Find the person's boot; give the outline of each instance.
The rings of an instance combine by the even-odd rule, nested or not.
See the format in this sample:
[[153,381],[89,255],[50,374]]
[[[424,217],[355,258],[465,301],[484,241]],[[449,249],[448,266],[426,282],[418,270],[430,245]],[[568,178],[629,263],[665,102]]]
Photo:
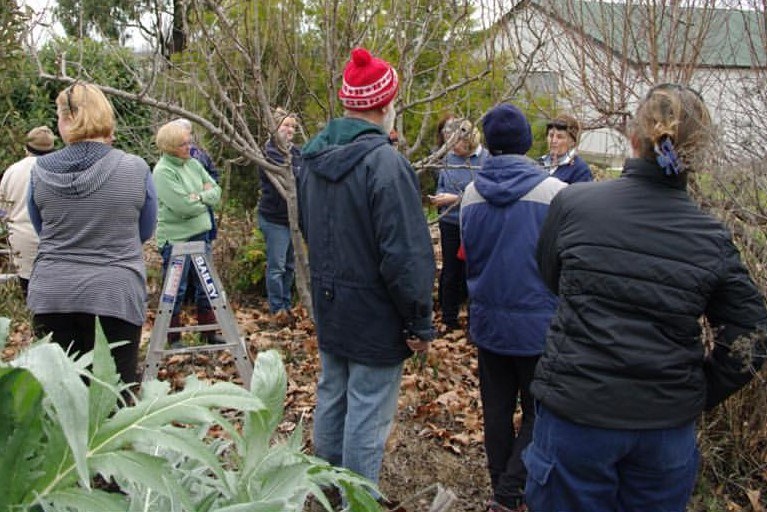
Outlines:
[[[198,325],[217,324],[216,316],[212,310],[197,310],[197,317]],[[226,339],[221,335],[213,331],[200,332],[202,339],[208,344],[223,344],[227,343]]]
[[[181,332],[173,332],[167,334],[167,339],[170,349],[176,349],[183,348],[184,346],[181,340]],[[171,317],[170,327],[173,328],[181,327],[180,315],[176,314]]]

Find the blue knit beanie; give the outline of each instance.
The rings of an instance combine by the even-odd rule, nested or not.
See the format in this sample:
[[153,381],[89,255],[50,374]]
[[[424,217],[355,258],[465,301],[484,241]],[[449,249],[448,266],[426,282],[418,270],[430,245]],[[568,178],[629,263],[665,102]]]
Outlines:
[[513,104],[501,104],[494,107],[486,113],[482,121],[483,128],[486,144],[490,153],[494,155],[505,154],[514,154],[525,155],[532,145],[532,135],[530,126],[523,112]]

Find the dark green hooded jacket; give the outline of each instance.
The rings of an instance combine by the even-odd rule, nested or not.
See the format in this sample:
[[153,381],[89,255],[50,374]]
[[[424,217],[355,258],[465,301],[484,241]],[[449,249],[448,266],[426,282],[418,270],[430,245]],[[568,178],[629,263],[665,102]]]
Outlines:
[[421,206],[418,180],[407,160],[392,147],[387,136],[379,126],[360,119],[340,118],[331,121],[323,131],[306,145],[303,153],[305,169],[299,182],[299,198],[302,228],[308,244],[315,319],[320,349],[363,364],[380,366],[397,364],[412,354],[404,341],[411,334],[423,339],[432,339],[432,292],[435,268],[431,239]]

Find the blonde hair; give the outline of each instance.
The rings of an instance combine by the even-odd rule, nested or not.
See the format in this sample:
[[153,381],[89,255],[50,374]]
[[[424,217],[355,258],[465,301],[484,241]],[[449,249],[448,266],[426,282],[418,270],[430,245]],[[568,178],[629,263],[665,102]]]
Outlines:
[[114,110],[111,103],[99,88],[89,83],[77,82],[62,90],[57,97],[56,101],[58,116],[67,118],[70,122],[68,128],[67,142],[71,143],[93,138],[112,138],[115,128],[115,119]]
[[688,172],[693,172],[697,162],[701,160],[701,153],[712,142],[712,121],[708,110],[700,95],[690,88],[675,84],[663,84],[653,88],[639,106],[632,122],[631,129],[632,135],[636,142],[639,155],[644,158],[654,159],[656,155],[655,148],[661,144],[664,138],[669,138],[683,165],[683,169]]
[[447,141],[456,131],[461,133],[459,140],[465,140],[467,144],[467,150],[469,154],[473,153],[479,145],[481,136],[479,130],[468,120],[464,118],[455,118],[447,119],[442,129],[443,135],[443,140]]
[[184,124],[179,122],[177,120],[166,123],[158,129],[155,139],[156,144],[159,150],[164,153],[172,153],[183,143],[184,135],[187,134],[191,134],[191,132]]

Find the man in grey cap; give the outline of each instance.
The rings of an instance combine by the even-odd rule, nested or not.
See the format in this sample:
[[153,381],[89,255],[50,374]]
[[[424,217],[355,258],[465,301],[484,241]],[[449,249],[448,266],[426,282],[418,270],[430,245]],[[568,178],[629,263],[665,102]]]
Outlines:
[[48,126],[39,126],[28,132],[25,139],[26,157],[12,165],[4,172],[0,181],[0,218],[8,223],[9,237],[13,262],[19,277],[21,286],[26,296],[32,266],[37,252],[38,237],[31,223],[27,208],[27,198],[30,179],[30,173],[37,157],[51,152],[55,149],[54,144],[56,137]]

